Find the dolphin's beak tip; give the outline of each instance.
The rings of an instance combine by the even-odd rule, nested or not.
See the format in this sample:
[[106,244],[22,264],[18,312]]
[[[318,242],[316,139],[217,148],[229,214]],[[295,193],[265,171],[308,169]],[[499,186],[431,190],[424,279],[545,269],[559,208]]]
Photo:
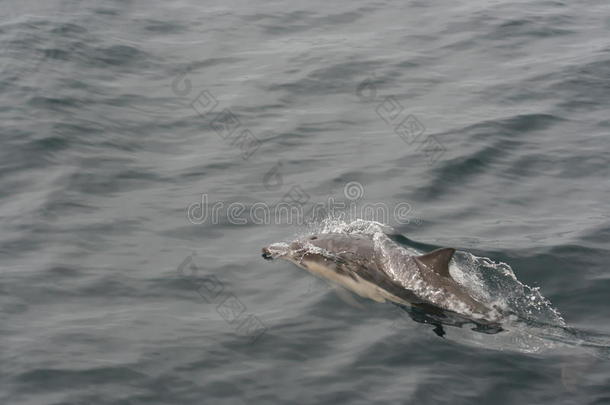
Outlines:
[[266,248],[262,248],[262,254],[261,256],[266,260],[272,260],[273,258],[273,257],[270,251]]

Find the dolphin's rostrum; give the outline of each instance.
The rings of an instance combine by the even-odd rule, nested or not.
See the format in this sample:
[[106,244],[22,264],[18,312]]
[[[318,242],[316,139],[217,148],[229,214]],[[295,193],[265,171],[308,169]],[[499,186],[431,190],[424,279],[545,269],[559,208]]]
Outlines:
[[414,320],[436,325],[435,332],[441,336],[445,334],[440,324],[459,326],[468,323],[476,324],[475,330],[493,334],[502,330],[497,320],[499,316],[497,310],[486,305],[471,296],[466,289],[454,280],[449,271],[449,264],[456,249],[441,248],[420,256],[408,255],[404,249],[396,249],[388,254],[371,235],[361,234],[323,233],[300,238],[290,243],[276,243],[262,249],[262,257],[268,260],[279,258],[293,262],[298,266],[352,291],[361,296],[379,302],[389,301],[400,306],[408,312]]

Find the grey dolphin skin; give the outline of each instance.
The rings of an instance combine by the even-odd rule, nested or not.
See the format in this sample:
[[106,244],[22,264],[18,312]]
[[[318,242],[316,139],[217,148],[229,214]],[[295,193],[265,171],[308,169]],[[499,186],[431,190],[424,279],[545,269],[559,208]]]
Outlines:
[[[459,326],[468,323],[475,323],[475,330],[487,333],[496,333],[502,330],[498,323],[491,319],[493,310],[474,298],[452,278],[449,272],[449,263],[455,251],[451,248],[441,248],[420,256],[400,255],[400,265],[390,270],[386,260],[370,236],[358,234],[325,233],[305,237],[288,244],[283,243],[273,244],[262,249],[262,257],[268,260],[279,258],[289,261],[314,274],[329,280],[361,296],[379,302],[389,301],[405,309],[414,320],[435,325],[435,332],[440,336],[445,335],[441,324]],[[420,280],[434,292],[425,297],[413,290],[407,288],[400,280],[414,279]],[[449,300],[466,311],[459,311],[448,305]],[[463,313],[477,314],[476,319]]]

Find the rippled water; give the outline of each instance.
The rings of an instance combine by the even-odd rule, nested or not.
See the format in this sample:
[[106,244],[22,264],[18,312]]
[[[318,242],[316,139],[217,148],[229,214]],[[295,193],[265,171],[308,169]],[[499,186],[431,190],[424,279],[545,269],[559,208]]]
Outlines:
[[[394,403],[601,404],[610,402],[610,364],[602,349],[610,336],[608,252],[610,184],[610,115],[610,5],[605,1],[422,1],[332,2],[61,1],[4,0],[0,22],[1,216],[0,335],[0,402],[8,404]],[[309,214],[318,203],[387,207],[380,220],[408,238],[415,250],[450,246],[510,267],[520,282],[539,291],[565,319],[570,335],[547,326],[523,326],[517,351],[514,342],[490,342],[481,334],[453,327],[444,340],[388,305],[362,301],[359,309],[346,304],[323,282],[286,263],[270,265],[260,258],[261,246],[307,233],[313,225],[301,220],[274,220],[278,205],[287,204]],[[596,342],[593,351],[582,342]]]

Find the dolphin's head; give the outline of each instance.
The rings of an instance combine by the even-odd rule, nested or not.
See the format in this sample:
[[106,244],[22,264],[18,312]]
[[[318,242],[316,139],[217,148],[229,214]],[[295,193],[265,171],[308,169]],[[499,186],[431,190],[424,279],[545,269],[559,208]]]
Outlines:
[[[289,243],[278,243],[270,245],[262,249],[262,257],[268,260],[279,258],[286,260],[311,273],[348,289],[359,295],[381,302],[387,298],[380,289],[374,286],[379,276],[381,281],[388,277],[377,268],[373,240],[363,235],[336,233],[320,233],[297,239]],[[368,282],[361,282],[364,276]]]
[[309,235],[295,240],[289,243],[274,243],[262,249],[262,257],[268,260],[279,258],[285,259],[303,267],[306,267],[307,262],[328,262],[328,260],[341,254],[350,254],[354,256],[365,257],[372,257],[374,253],[372,242],[363,236],[331,233]]
[[277,258],[286,260],[295,264],[299,267],[314,273],[336,271],[336,258],[335,253],[338,252],[329,234],[317,234],[299,238],[289,243],[274,243],[262,249],[262,257],[267,260],[272,260]]
[[267,260],[272,260],[277,258],[281,258],[292,261],[300,260],[304,254],[316,246],[317,245],[311,244],[318,239],[318,235],[314,235],[297,239],[289,243],[281,242],[272,244],[262,248],[262,257]]
[[275,243],[268,246],[262,248],[262,257],[266,260],[273,260],[273,259],[285,257],[290,254],[291,250],[290,248],[290,244],[282,242],[278,243]]

